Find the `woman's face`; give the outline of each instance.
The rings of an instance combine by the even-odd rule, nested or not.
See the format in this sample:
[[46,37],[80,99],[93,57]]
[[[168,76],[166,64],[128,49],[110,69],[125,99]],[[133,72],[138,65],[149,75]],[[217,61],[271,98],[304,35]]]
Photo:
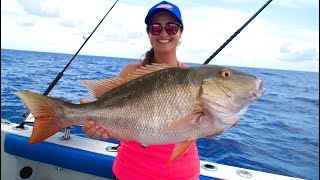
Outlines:
[[[181,36],[181,27],[175,35],[170,35],[166,32],[164,27],[163,26],[161,33],[158,35],[152,35],[149,31],[149,36],[150,42],[155,52],[166,53],[171,52],[175,53],[176,51],[176,47],[178,46],[179,40]],[[153,17],[150,23],[150,25],[154,23],[158,23],[162,25],[166,25],[169,22],[173,22],[177,24],[179,24],[178,20],[172,15],[169,13],[159,13]]]

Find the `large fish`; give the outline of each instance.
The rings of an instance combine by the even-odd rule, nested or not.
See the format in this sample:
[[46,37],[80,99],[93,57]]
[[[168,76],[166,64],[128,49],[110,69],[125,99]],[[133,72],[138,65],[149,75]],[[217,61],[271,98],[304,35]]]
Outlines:
[[86,104],[74,104],[57,99],[30,92],[16,92],[15,94],[20,97],[35,118],[33,131],[28,143],[32,144],[41,142],[64,128],[74,125],[82,125],[92,119],[96,124],[106,129],[110,137],[122,140],[131,140],[139,142],[144,146],[152,144],[176,144],[172,155],[167,165],[181,156],[198,138],[207,137],[215,137],[237,122],[245,112],[250,104],[264,93],[263,80],[249,74],[225,67],[210,65],[183,68],[173,67],[161,64],[152,64],[122,77],[118,77],[101,80],[83,80],[82,82],[97,100]]

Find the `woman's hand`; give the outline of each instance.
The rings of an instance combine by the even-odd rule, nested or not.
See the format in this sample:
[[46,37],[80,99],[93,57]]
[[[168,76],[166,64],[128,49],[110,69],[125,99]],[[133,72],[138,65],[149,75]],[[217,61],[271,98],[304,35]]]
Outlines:
[[[99,139],[100,137],[104,140],[107,140],[108,138],[108,134],[106,130],[106,129],[103,128],[96,125],[94,121],[90,121],[88,122],[82,126],[82,130],[84,131],[86,136],[91,136],[93,140],[94,139]],[[88,103],[92,101],[88,99],[83,99],[79,101],[81,104],[86,103]]]

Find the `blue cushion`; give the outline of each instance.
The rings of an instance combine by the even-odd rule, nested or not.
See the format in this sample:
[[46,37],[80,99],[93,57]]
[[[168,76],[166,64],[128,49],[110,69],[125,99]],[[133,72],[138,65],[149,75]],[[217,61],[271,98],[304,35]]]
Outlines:
[[[4,147],[4,151],[7,153],[24,158],[52,165],[77,171],[111,179],[113,175],[112,168],[114,157],[110,156],[68,147],[55,144],[43,141],[43,142],[37,144],[31,145],[27,143],[30,138],[15,135],[11,134],[7,134],[5,138]],[[211,180],[215,178],[200,176],[200,180]]]
[[4,147],[4,151],[10,154],[32,160],[49,164],[77,171],[107,178],[111,178],[113,174],[112,172],[112,168],[114,157],[86,151],[68,147],[46,142],[44,141],[38,144],[30,145],[26,142],[30,139],[25,137],[9,134],[7,134],[5,138]]

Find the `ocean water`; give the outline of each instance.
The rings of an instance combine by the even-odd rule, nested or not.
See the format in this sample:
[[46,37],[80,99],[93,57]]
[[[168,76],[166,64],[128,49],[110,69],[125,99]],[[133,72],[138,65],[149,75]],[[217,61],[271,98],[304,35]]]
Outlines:
[[[232,67],[257,76],[265,80],[266,93],[249,107],[246,113],[238,122],[238,126],[229,128],[225,133],[213,139],[199,139],[197,143],[200,159],[223,164],[294,177],[318,180],[319,176],[319,72],[312,72],[292,71],[254,68]],[[42,94],[54,79],[63,69],[74,54],[65,54],[1,49],[1,118],[19,123],[24,119],[23,114],[27,112],[18,97],[12,94],[17,91],[30,91]],[[101,79],[116,76],[125,64],[139,61],[134,59],[78,55],[71,64],[55,87],[51,91],[49,95],[73,103],[79,103],[79,99],[90,98],[88,91],[81,83],[79,79]],[[72,127],[71,133],[84,137],[83,133],[79,127]],[[117,140],[110,139],[111,142],[117,142]],[[194,66],[201,64],[188,64]]]

